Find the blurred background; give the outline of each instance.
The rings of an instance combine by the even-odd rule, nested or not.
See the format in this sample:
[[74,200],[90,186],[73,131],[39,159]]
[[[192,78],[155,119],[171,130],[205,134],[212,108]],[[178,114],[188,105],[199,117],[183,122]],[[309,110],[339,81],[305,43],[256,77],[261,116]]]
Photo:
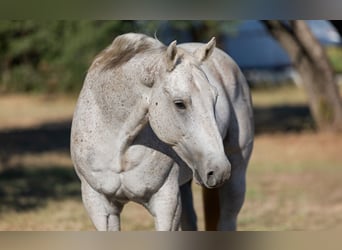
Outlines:
[[[214,35],[217,39],[217,46],[225,51],[238,63],[245,75],[251,88],[254,107],[256,136],[254,149],[247,176],[247,191],[246,200],[239,217],[238,230],[308,230],[342,228],[342,107],[340,86],[342,69],[342,22],[321,20],[307,21],[249,21],[0,21],[0,230],[94,230],[81,202],[80,183],[73,169],[69,151],[69,140],[71,121],[76,100],[88,68],[97,53],[106,47],[118,35],[128,32],[137,32],[155,36],[166,45],[174,40],[181,42],[206,42]],[[129,203],[122,213],[122,230],[154,230],[152,217],[139,205]],[[203,212],[200,187],[194,184],[196,209],[198,213],[199,229],[203,230]]]

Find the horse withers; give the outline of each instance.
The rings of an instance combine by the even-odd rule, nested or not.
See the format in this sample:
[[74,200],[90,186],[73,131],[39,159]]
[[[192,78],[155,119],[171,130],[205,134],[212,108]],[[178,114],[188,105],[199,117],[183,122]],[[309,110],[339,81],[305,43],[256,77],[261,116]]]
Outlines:
[[183,230],[193,230],[197,229],[189,181],[193,178],[207,189],[218,188],[219,218],[214,224],[220,230],[235,229],[237,215],[243,203],[245,191],[245,174],[253,143],[253,122],[251,102],[247,84],[239,69],[229,56],[215,47],[215,38],[206,44],[192,43],[177,45],[174,41],[167,47],[157,40],[141,34],[128,33],[117,37],[112,44],[97,56],[88,71],[73,117],[71,136],[71,154],[76,171],[81,181],[83,202],[97,230],[120,230],[120,211],[129,200],[144,205],[154,218],[157,230],[178,230],[180,223]]

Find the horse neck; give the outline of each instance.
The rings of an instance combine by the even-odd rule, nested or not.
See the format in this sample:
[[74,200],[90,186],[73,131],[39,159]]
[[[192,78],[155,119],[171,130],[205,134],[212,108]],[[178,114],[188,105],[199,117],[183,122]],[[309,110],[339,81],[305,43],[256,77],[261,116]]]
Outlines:
[[154,77],[158,70],[159,58],[155,55],[147,56],[143,54],[136,56],[124,64],[118,67],[102,71],[100,67],[89,72],[88,80],[88,86],[92,91],[104,118],[108,124],[124,124],[130,113],[132,113],[137,108],[148,101]]
[[146,57],[142,56],[135,58],[123,66],[123,71],[122,73],[127,82],[121,82],[121,84],[125,84],[126,90],[124,91],[125,95],[117,95],[117,97],[124,106],[126,105],[124,115],[126,119],[122,119],[121,129],[120,133],[126,137],[125,142],[126,146],[132,143],[132,142],[148,122],[148,117],[149,101],[152,89],[153,80],[159,69],[158,63],[160,59],[157,57],[150,57],[147,61]]
[[148,118],[149,98],[151,90],[151,83],[158,67],[158,60],[157,56],[148,58],[142,56],[138,56],[117,68],[103,70],[99,67],[94,67],[89,71],[83,88],[82,93],[93,105],[96,105],[99,112],[97,122],[101,124],[106,134],[113,139],[117,154],[114,158],[115,165],[122,166],[122,157],[130,146],[136,137],[148,122]]

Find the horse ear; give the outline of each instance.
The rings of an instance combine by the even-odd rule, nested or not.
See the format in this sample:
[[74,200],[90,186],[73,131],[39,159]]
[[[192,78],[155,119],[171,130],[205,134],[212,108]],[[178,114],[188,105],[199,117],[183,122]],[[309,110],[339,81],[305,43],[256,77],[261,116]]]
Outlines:
[[168,71],[172,71],[175,66],[177,62],[178,57],[177,54],[177,46],[176,48],[177,41],[175,40],[169,45],[166,51],[166,59],[167,69]]
[[204,61],[212,54],[214,50],[216,45],[216,40],[214,36],[207,44],[197,49],[194,53],[195,57],[200,61]]

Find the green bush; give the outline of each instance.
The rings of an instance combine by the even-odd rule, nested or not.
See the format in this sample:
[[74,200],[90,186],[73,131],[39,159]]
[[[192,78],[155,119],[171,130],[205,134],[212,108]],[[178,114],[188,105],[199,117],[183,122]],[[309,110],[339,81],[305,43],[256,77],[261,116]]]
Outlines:
[[336,73],[341,73],[342,71],[342,48],[339,46],[330,46],[326,48],[326,50],[328,57],[329,60],[332,65],[333,69]]
[[172,28],[173,39],[178,39],[183,30],[188,30],[193,35],[196,41],[207,41],[215,33],[226,32],[233,22],[205,21],[84,21],[36,21],[26,20],[24,21],[0,21],[0,92],[78,92],[82,85],[87,70],[96,54],[109,45],[117,35],[129,32],[138,32],[147,34],[152,36],[165,28],[165,24]]
[[16,91],[27,92],[43,91],[50,92],[61,92],[78,91],[82,85],[84,77],[89,66],[95,55],[109,44],[115,36],[135,29],[136,23],[131,21],[53,21],[47,22],[25,21],[0,21],[0,92],[12,92]]

